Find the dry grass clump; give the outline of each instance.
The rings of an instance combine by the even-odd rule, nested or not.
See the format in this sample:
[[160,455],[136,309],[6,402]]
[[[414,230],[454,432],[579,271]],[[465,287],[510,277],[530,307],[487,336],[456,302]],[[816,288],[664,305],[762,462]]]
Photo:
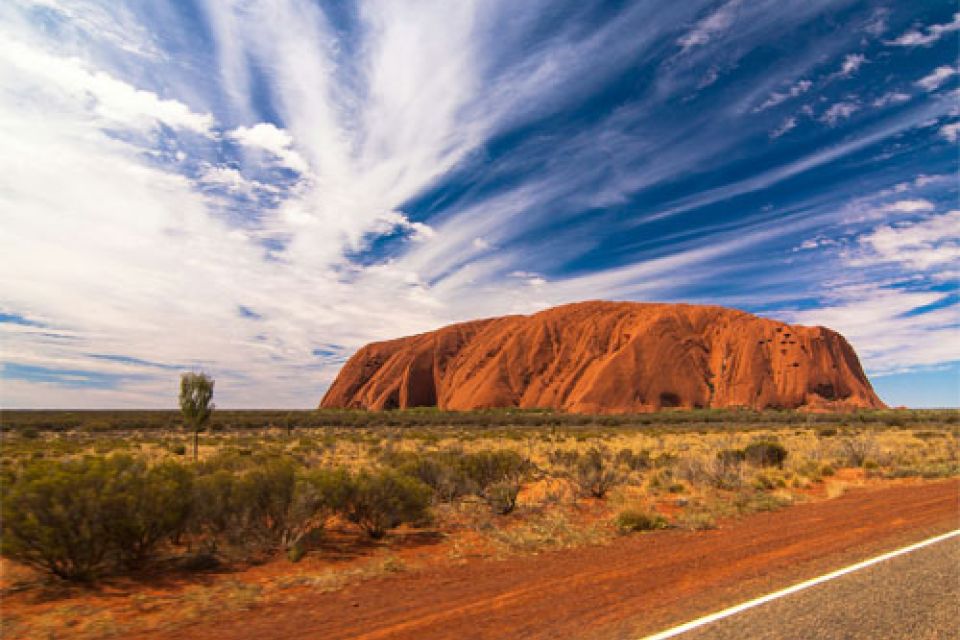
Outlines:
[[627,534],[642,531],[648,531],[667,528],[669,525],[668,520],[660,514],[654,512],[635,509],[626,509],[617,514],[615,521],[615,526],[621,534]]
[[487,536],[489,540],[495,547],[497,556],[519,553],[534,553],[550,549],[560,549],[600,544],[609,540],[611,536],[610,530],[601,523],[583,523],[560,509],[535,513],[511,526],[489,529]]

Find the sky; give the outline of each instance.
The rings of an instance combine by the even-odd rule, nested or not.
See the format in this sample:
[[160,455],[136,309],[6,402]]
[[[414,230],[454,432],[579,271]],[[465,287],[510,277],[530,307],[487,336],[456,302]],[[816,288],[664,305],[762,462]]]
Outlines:
[[532,312],[569,301],[599,299],[720,304],[789,322],[832,327],[850,339],[881,398],[896,406],[960,406],[960,208],[957,177],[960,130],[960,14],[954,1],[763,0],[592,2],[553,0],[305,0],[239,1],[5,0],[0,8],[0,405],[6,408],[175,408],[179,372],[202,369],[216,378],[216,405],[225,408],[314,408],[345,359],[366,342],[416,333],[465,319]]

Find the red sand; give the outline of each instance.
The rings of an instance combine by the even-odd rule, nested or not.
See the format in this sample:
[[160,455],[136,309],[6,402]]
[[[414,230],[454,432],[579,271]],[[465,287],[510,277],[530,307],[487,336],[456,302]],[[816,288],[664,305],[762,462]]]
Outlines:
[[436,567],[372,580],[331,594],[306,593],[292,602],[264,607],[244,614],[231,613],[198,625],[141,637],[178,639],[345,638],[406,638],[415,639],[606,637],[636,637],[910,542],[955,528],[958,517],[958,479],[934,483],[906,484],[853,491],[838,499],[799,505],[777,512],[752,515],[708,532],[665,531],[631,536],[608,546],[573,549],[502,561],[472,561],[458,567]]

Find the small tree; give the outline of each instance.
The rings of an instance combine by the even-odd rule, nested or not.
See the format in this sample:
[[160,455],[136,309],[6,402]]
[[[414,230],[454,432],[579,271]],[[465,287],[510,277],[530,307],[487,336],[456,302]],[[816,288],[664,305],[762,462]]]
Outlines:
[[194,439],[194,461],[198,460],[198,445],[199,433],[209,419],[215,407],[212,401],[215,380],[201,372],[199,373],[185,373],[181,375],[179,402],[181,411],[184,417],[185,427],[193,431]]

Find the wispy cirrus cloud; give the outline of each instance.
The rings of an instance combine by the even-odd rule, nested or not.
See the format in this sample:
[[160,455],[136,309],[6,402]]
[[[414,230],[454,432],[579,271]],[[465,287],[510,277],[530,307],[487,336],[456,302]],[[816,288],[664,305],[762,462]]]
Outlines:
[[939,132],[942,137],[951,142],[956,142],[960,133],[960,122],[946,124],[940,127]]
[[958,74],[957,68],[947,65],[943,65],[938,67],[922,78],[916,81],[916,85],[929,92],[937,89],[953,76]]
[[851,77],[867,60],[863,54],[848,54],[844,59],[838,72],[841,77]]
[[742,4],[741,0],[729,0],[697,22],[695,26],[677,40],[677,44],[681,46],[684,52],[692,48],[707,44],[714,38],[728,30],[734,23],[737,18],[739,10]]
[[831,126],[835,126],[840,121],[848,118],[861,109],[860,105],[855,101],[847,101],[837,102],[824,111],[820,118],[821,121],[826,123]]
[[808,80],[802,79],[783,92],[775,92],[771,94],[769,98],[756,108],[754,111],[759,112],[778,105],[789,99],[799,96],[808,91],[814,84]]
[[960,12],[953,14],[952,20],[948,22],[940,24],[932,24],[920,29],[912,29],[904,33],[894,40],[886,43],[893,46],[907,47],[924,46],[928,46],[933,44],[940,40],[944,35],[960,30]]

